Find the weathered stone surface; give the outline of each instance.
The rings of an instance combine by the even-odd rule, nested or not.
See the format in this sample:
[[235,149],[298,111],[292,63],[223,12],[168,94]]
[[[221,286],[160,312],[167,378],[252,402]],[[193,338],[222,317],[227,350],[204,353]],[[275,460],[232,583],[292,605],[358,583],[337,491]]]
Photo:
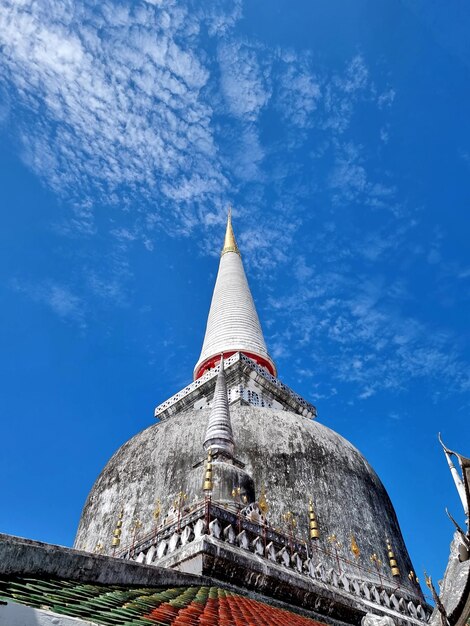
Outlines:
[[217,538],[219,538],[220,537],[222,533],[222,529],[218,520],[212,520],[214,521],[210,522],[209,527],[210,534]]
[[361,626],[395,626],[395,623],[391,617],[387,616],[380,616],[370,613],[368,613],[363,617],[361,622]]
[[[470,618],[470,559],[460,563],[459,554],[462,541],[458,533],[456,532],[450,547],[450,552],[449,559],[443,580],[440,586],[440,598],[445,609],[448,617],[451,624],[457,626],[464,626]],[[432,626],[441,626],[441,619],[439,611],[435,609],[431,617],[430,622]]]
[[[353,533],[364,556],[376,551],[383,562],[387,562],[385,536],[390,538],[401,572],[409,572],[412,567],[390,499],[376,474],[361,454],[341,436],[319,423],[307,420],[291,412],[234,404],[230,407],[237,457],[246,464],[246,471],[254,477],[258,494],[264,483],[270,508],[269,521],[275,526],[284,526],[282,515],[288,510],[293,512],[298,521],[299,534],[308,528],[308,496],[313,497],[321,535],[319,546],[323,549],[329,548],[325,538],[333,532],[344,546],[349,545]],[[131,521],[137,517],[143,522],[142,535],[150,531],[154,525],[153,513],[155,498],[161,498],[163,510],[171,504],[181,488],[189,494],[189,502],[202,497],[203,465],[193,471],[187,471],[203,459],[203,441],[208,415],[208,409],[186,411],[148,428],[131,439],[116,452],[96,482],[85,504],[75,543],[77,548],[93,551],[97,543],[108,545],[119,511],[124,508],[122,546],[132,541]],[[404,574],[399,582],[415,596],[420,595]]]
[[[212,497],[214,501],[223,502],[227,502],[233,504],[234,500],[232,493],[235,489],[240,488],[240,493],[238,498],[240,501],[253,502],[255,498],[255,489],[253,480],[244,469],[236,466],[227,462],[217,460],[212,463],[212,480],[213,484]],[[201,490],[203,483],[203,472],[204,468],[198,467],[194,469],[188,468],[186,480],[191,485],[199,485],[199,494],[202,494]]]
[[196,539],[203,535],[205,532],[205,522],[202,520],[198,520],[194,528],[194,534]]
[[172,586],[212,584],[212,580],[199,576],[194,576],[168,569],[137,563],[133,561],[125,561],[107,556],[86,553],[61,546],[43,543],[3,534],[0,534],[0,575],[5,577],[14,576],[40,576],[100,584]]

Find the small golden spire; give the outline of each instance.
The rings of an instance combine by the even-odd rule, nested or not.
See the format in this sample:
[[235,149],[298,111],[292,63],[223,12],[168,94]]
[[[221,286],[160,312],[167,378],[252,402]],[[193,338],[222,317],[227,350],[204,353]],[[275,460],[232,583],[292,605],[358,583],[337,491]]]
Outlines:
[[316,517],[313,506],[313,502],[310,497],[309,504],[309,536],[311,540],[315,540],[319,539],[320,535],[317,522]]
[[207,492],[208,491],[212,491],[213,487],[212,476],[212,453],[209,447],[207,459],[205,466],[205,473],[203,486],[203,490]]
[[237,245],[232,226],[231,215],[231,207],[229,207],[228,215],[227,220],[227,224],[225,237],[224,244],[221,254],[222,255],[228,252],[234,252],[240,255],[240,252]]
[[388,555],[391,571],[393,576],[395,577],[400,576],[400,571],[398,567],[396,559],[390,542],[388,538],[387,540],[387,545]]
[[426,571],[424,571],[425,583],[427,587],[431,590],[432,590],[433,585],[431,577],[427,575]]
[[419,578],[417,577],[416,576],[413,570],[410,570],[408,577],[410,580],[411,581],[417,584],[419,584]]
[[288,525],[292,534],[297,526],[297,521],[294,516],[294,514],[290,511],[288,511],[281,516]]

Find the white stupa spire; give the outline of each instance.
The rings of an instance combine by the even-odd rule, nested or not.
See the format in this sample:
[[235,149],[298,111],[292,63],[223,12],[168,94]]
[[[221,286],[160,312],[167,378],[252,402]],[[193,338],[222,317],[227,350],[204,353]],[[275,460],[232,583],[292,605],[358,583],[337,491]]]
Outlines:
[[220,261],[219,269],[211,303],[202,350],[194,371],[194,379],[198,378],[209,368],[214,366],[222,354],[227,357],[236,352],[241,352],[256,361],[274,375],[276,375],[276,367],[268,353],[255,306],[246,277],[242,261],[232,228],[231,215],[229,210],[225,239]]
[[213,454],[220,453],[229,458],[233,458],[234,448],[234,441],[230,417],[227,389],[224,368],[223,355],[220,360],[220,369],[217,377],[212,406],[207,426],[206,434],[203,445],[206,451],[210,449]]

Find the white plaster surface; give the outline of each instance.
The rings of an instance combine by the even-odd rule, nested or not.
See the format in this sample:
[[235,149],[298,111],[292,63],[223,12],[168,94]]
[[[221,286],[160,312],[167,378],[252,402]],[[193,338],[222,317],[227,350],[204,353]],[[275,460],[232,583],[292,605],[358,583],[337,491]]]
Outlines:
[[63,616],[49,611],[33,608],[12,602],[8,601],[6,605],[0,605],[0,626],[93,626],[97,623],[86,621],[81,619]]
[[246,277],[241,257],[238,253],[229,252],[222,255],[209,313],[202,351],[195,368],[195,373],[200,364],[207,359],[223,352],[233,351],[250,352],[265,358],[275,366],[268,354],[259,319]]

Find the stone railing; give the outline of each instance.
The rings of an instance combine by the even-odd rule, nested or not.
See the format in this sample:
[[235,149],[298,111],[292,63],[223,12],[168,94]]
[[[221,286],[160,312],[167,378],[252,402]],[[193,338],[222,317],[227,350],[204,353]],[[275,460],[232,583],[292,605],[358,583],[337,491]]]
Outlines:
[[[216,365],[213,369],[207,370],[202,376],[185,387],[183,389],[155,408],[154,416],[157,418],[169,408],[184,398],[210,380],[216,376],[219,371],[219,365]],[[235,353],[230,357],[224,360],[225,368],[226,369],[231,365],[239,360],[239,353]]]
[[164,561],[173,555],[177,556],[178,551],[208,535],[217,541],[223,542],[268,560],[325,586],[362,599],[368,606],[373,605],[385,611],[398,613],[405,622],[419,624],[428,621],[430,610],[423,597],[423,603],[415,601],[422,594],[417,586],[415,594],[399,585],[395,579],[391,579],[377,571],[346,559],[333,550],[324,550],[314,544],[309,547],[306,542],[293,535],[283,533],[267,525],[253,522],[243,516],[243,511],[235,511],[234,507],[226,508],[217,503],[207,501],[198,503],[190,512],[176,518],[122,550],[117,556],[146,564],[165,565]]
[[[307,401],[254,361],[243,354],[238,352],[224,360],[224,364],[227,375],[232,365],[236,363],[241,363],[246,368],[254,372],[262,378],[288,398],[294,410],[305,417],[311,418],[315,418],[317,414],[316,407]],[[216,376],[220,370],[218,364],[213,368],[205,372],[201,377],[190,384],[161,404],[156,407],[154,414],[156,418],[163,418],[168,410],[181,402],[191,394]]]

